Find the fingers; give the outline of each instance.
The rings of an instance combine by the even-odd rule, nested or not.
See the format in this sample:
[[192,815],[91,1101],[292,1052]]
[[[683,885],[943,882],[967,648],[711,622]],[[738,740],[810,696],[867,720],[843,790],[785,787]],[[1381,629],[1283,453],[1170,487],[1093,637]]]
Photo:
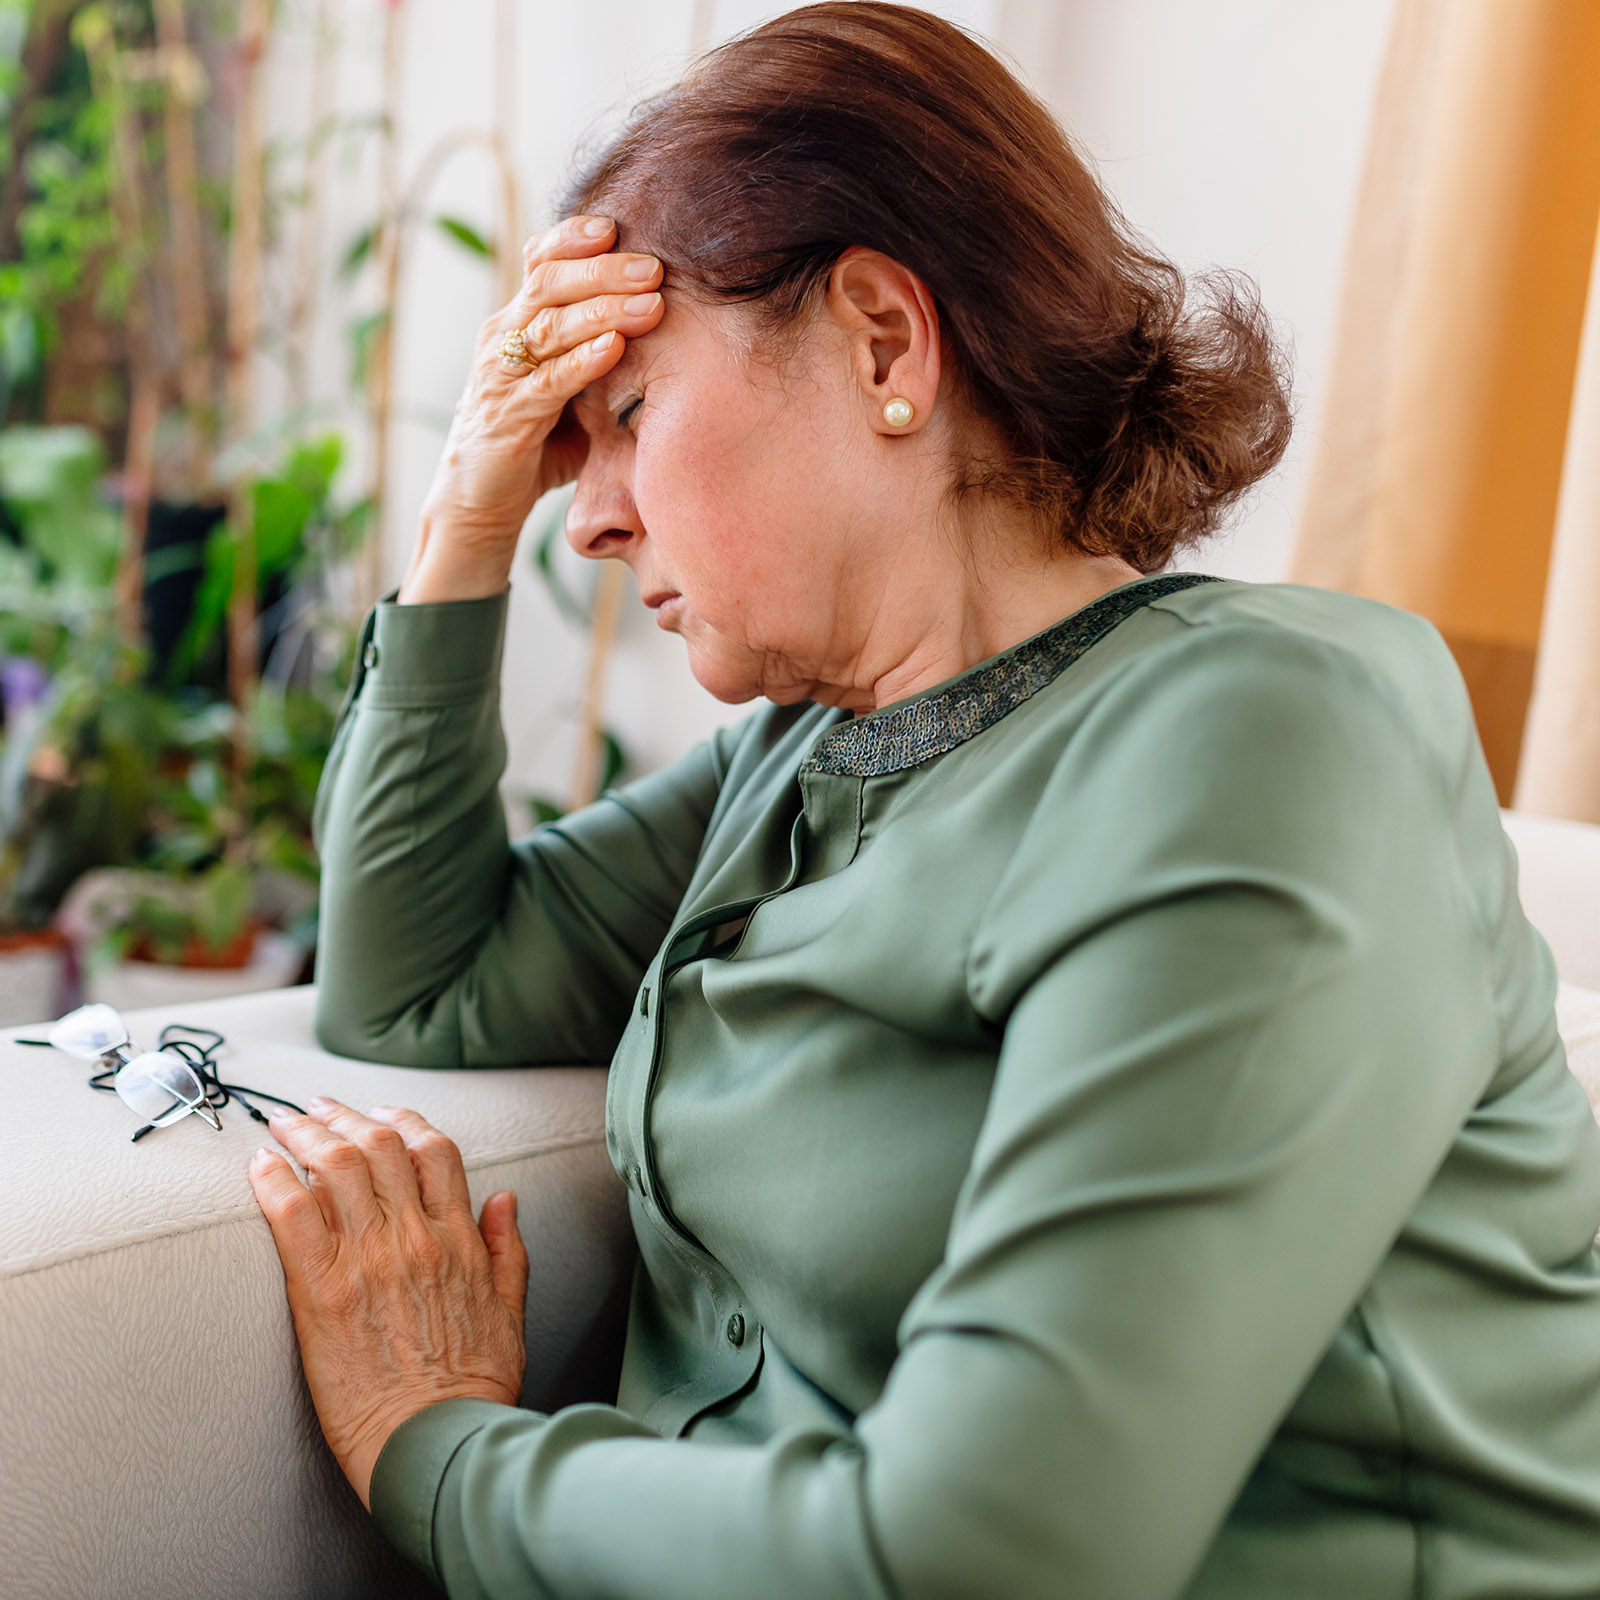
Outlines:
[[372,1119],[396,1130],[403,1141],[413,1165],[423,1207],[435,1220],[458,1219],[463,1215],[470,1221],[472,1214],[466,1175],[459,1151],[453,1142],[416,1112],[403,1108],[379,1107],[371,1111]]
[[527,346],[541,363],[607,331],[614,330],[626,337],[639,337],[659,323],[664,302],[659,290],[639,294],[601,294],[574,304],[544,307],[534,313],[524,329]]
[[579,214],[565,219],[546,230],[529,238],[523,246],[524,271],[529,274],[540,262],[564,257],[593,256],[610,250],[616,235],[616,223],[608,217]]
[[586,259],[554,259],[538,262],[527,275],[512,308],[521,306],[530,313],[545,307],[573,305],[603,295],[635,295],[659,288],[663,271],[661,262],[652,255],[610,253]]
[[358,1148],[366,1158],[372,1191],[391,1214],[403,1207],[420,1205],[418,1180],[410,1154],[399,1132],[392,1127],[364,1116],[342,1103],[318,1096],[309,1103],[313,1118]]
[[288,1278],[306,1278],[327,1265],[335,1252],[320,1206],[283,1157],[264,1148],[252,1160],[248,1176],[256,1198],[268,1222]]
[[279,1107],[268,1120],[273,1136],[291,1153],[306,1172],[310,1191],[316,1200],[329,1230],[351,1236],[383,1221],[367,1157],[361,1149],[310,1116],[300,1116]]
[[501,1191],[485,1201],[480,1222],[480,1229],[490,1257],[491,1273],[496,1291],[521,1328],[524,1317],[529,1275],[529,1258],[517,1224],[518,1197],[512,1191]]

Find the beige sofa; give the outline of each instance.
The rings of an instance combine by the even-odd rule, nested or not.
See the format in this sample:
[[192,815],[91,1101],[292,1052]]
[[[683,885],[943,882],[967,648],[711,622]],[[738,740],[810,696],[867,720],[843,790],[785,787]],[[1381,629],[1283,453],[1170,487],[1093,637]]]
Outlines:
[[[382,1545],[326,1453],[303,1392],[276,1254],[245,1181],[246,1162],[266,1131],[230,1107],[220,1137],[191,1121],[132,1146],[130,1116],[112,1096],[91,1093],[77,1062],[0,1038],[5,1115],[0,1134],[0,1591],[9,1600],[124,1600],[400,1598],[430,1591]],[[603,1073],[589,1068],[442,1074],[389,1068],[330,1057],[313,1043],[309,990],[288,990],[135,1017],[135,1037],[152,1045],[164,1020],[214,1025],[228,1036],[227,1077],[300,1100],[322,1091],[356,1105],[412,1104],[458,1139],[478,1199],[499,1187],[516,1188],[532,1260],[526,1403],[540,1408],[613,1394],[631,1250],[622,1196],[603,1149]],[[1555,950],[1561,976],[1560,1019],[1575,1068],[1600,1100],[1600,829],[1511,817],[1507,824],[1523,865],[1523,900]]]

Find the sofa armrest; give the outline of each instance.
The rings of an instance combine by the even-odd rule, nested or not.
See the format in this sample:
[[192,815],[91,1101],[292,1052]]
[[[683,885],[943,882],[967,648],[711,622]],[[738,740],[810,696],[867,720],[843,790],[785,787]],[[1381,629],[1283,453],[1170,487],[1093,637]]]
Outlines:
[[[18,1028],[0,1038],[6,1116],[0,1127],[0,1433],[7,1456],[0,1477],[0,1570],[10,1599],[169,1600],[172,1595],[400,1597],[434,1592],[382,1542],[326,1450],[304,1388],[277,1255],[245,1177],[250,1154],[270,1137],[235,1104],[224,1111],[220,1136],[192,1117],[131,1145],[135,1120],[114,1096],[91,1091],[83,1063],[13,1042],[42,1030]],[[130,1016],[134,1039],[149,1047],[169,1020],[212,1026],[226,1035],[221,1076],[301,1102],[322,1092],[360,1108],[383,1103],[413,1106],[458,1142],[476,1205],[497,1188],[514,1188],[532,1265],[524,1404],[544,1411],[580,1399],[614,1400],[633,1248],[624,1195],[603,1148],[604,1071],[587,1067],[440,1073],[356,1063],[323,1052],[312,1039],[313,991],[300,988]]]

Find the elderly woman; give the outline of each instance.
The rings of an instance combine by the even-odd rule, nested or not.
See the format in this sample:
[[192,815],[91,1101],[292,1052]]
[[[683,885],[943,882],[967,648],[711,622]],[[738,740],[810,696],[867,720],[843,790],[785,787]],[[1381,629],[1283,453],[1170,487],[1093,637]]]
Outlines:
[[[911,1600],[1595,1596],[1600,1584],[1600,1138],[1557,1040],[1551,957],[1525,920],[1463,687],[1438,636],[1418,619],[1349,596],[1160,573],[1279,457],[1288,427],[1279,363],[1255,302],[1227,278],[1188,300],[1178,272],[1135,240],[1046,111],[966,35],[918,11],[862,2],[798,10],[725,46],[643,111],[578,184],[572,216],[531,245],[522,293],[486,325],[398,600],[379,605],[324,785],[321,1038],[337,1051],[433,1067],[609,1061],[608,1133],[640,1248],[617,1404],[519,1410],[527,1266],[508,1195],[472,1215],[454,1148],[412,1112],[322,1104],[273,1128],[306,1175],[264,1151],[251,1175],[281,1251],[309,1385],[331,1447],[383,1530],[454,1595],[659,1600]],[[770,702],[674,764],[512,844],[503,828],[498,673],[511,555],[535,498],[575,477],[566,537],[581,555],[622,560],[713,696]]]

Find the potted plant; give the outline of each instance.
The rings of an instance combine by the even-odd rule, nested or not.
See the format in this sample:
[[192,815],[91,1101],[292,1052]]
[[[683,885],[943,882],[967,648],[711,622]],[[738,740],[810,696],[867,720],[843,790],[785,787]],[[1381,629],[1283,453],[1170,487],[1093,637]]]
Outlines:
[[[313,803],[353,655],[356,634],[336,616],[329,583],[363,533],[365,507],[340,507],[331,496],[342,448],[333,435],[291,445],[278,469],[250,483],[252,538],[246,546],[224,522],[208,538],[187,626],[167,659],[153,667],[171,712],[154,781],[146,797],[145,833],[138,851],[117,869],[90,874],[68,899],[60,920],[81,953],[85,995],[124,1007],[278,986],[298,978],[315,943],[317,866],[310,839]],[[261,615],[259,685],[244,712],[192,683],[191,672],[226,626],[237,561],[254,559],[253,587],[268,602]]]
[[143,684],[143,654],[116,631],[112,586],[121,542],[118,520],[99,492],[103,458],[98,438],[85,428],[14,428],[0,433],[0,507],[6,537],[0,539],[0,691],[4,700],[4,744],[0,764],[0,1016],[21,1021],[48,1014],[63,988],[62,942],[52,920],[67,889],[86,869],[128,858],[143,829],[155,777],[151,753],[160,746],[165,709]]
[[333,698],[287,686],[257,698],[255,724],[247,741],[254,754],[247,782],[233,783],[227,767],[236,743],[231,727],[232,708],[217,702],[189,715],[176,726],[147,811],[148,835],[137,861],[86,875],[67,897],[59,919],[81,954],[84,998],[130,1008],[282,986],[299,979],[315,944],[318,869],[310,843],[310,811],[335,722]]

